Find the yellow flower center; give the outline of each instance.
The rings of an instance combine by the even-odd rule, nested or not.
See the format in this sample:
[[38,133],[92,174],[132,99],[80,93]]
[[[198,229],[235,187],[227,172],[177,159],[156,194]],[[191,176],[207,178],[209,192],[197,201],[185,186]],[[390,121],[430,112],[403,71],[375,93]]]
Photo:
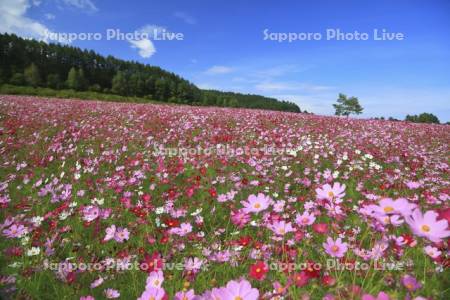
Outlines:
[[309,222],[309,219],[305,217],[304,219],[303,217],[303,223],[305,224]]
[[334,252],[338,252],[339,248],[339,247],[335,245],[331,247],[331,250]]
[[423,230],[421,231],[428,232],[430,231],[430,227],[427,225],[422,225],[421,229]]
[[237,296],[233,299],[236,300],[242,300],[244,299],[239,296]]
[[328,195],[330,198],[334,197],[334,194],[331,190],[330,192],[329,190]]
[[254,206],[254,208],[258,209],[259,207],[260,209],[261,205],[260,203],[256,203]]
[[285,229],[281,228],[280,230],[279,228],[279,233],[282,234],[286,233],[285,232]]
[[160,284],[159,280],[155,280],[154,283],[155,286],[158,286]]
[[385,213],[389,213],[395,210],[394,209],[394,208],[390,206],[386,206],[385,208],[384,206],[384,211]]
[[258,268],[256,269],[256,273],[258,273],[262,271],[260,270],[262,269]]

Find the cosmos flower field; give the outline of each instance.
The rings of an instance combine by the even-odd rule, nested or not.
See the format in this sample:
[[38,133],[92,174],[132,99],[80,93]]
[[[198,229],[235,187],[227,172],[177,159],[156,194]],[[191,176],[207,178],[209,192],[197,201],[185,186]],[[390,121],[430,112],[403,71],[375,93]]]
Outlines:
[[175,299],[180,300],[331,299],[450,299],[448,242],[450,215],[449,153],[450,131],[448,126],[343,118],[254,110],[48,99],[32,97],[0,96],[0,252],[0,290],[5,299]]

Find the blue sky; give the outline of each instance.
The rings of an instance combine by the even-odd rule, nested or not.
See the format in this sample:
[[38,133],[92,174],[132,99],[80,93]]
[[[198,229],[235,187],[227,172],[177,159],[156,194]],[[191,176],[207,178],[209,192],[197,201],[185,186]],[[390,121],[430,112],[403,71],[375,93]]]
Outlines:
[[[363,117],[390,116],[402,118],[408,113],[433,112],[443,121],[450,121],[450,1],[244,1],[216,1],[206,0],[184,1],[132,1],[78,0],[0,0],[0,30],[41,38],[46,30],[61,33],[99,32],[103,39],[87,41],[73,40],[72,45],[95,50],[100,53],[159,66],[180,75],[201,87],[260,94],[296,102],[301,108],[320,114],[333,114],[332,104],[340,92],[358,97],[365,108]],[[122,32],[163,31],[183,34],[183,40],[161,41],[150,37],[149,41],[106,40],[107,29],[118,29]],[[323,37],[318,40],[288,41],[264,40],[264,29],[271,33],[320,33]],[[339,30],[346,33],[368,33],[368,40],[326,40],[326,29]],[[404,40],[373,40],[373,29],[404,34]]]

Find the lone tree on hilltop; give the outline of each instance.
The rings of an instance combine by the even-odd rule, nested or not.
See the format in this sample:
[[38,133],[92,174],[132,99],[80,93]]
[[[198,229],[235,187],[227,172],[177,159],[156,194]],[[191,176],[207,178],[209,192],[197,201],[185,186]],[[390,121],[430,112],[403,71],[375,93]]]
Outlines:
[[332,105],[335,109],[335,115],[342,116],[347,116],[347,117],[351,114],[361,114],[363,110],[363,108],[360,104],[358,98],[353,96],[348,98],[347,96],[341,93],[340,93],[337,100],[337,103]]

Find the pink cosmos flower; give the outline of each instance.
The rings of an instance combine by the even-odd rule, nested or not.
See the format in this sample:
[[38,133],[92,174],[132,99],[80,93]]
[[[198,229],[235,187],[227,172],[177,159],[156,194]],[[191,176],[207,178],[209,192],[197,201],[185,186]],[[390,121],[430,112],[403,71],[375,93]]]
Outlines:
[[283,212],[285,204],[285,201],[283,200],[278,200],[280,201],[276,201],[273,206],[273,210],[278,213]]
[[257,196],[252,194],[248,197],[247,201],[241,201],[244,207],[243,210],[246,213],[255,213],[257,214],[262,211],[268,208],[272,200],[269,196],[265,196],[264,194],[260,193],[259,192]]
[[417,188],[421,187],[421,183],[420,182],[408,181],[407,183],[406,181],[406,186],[410,189],[417,189]]
[[218,195],[218,199],[217,197],[218,202],[223,202],[221,203],[226,202],[229,200],[227,196],[227,194],[222,194]]
[[185,259],[184,268],[188,271],[196,272],[196,271],[200,270],[202,265],[203,265],[203,261],[196,257],[192,258],[189,258]]
[[297,213],[296,220],[295,220],[297,225],[302,226],[312,225],[314,222],[316,218],[313,213],[308,213],[306,210],[302,215],[298,214]]
[[175,300],[193,300],[195,298],[195,294],[193,289],[191,289],[187,291],[186,292],[182,291],[176,293],[174,299]]
[[440,242],[444,238],[450,236],[450,231],[446,229],[448,229],[448,224],[446,220],[437,220],[438,214],[432,210],[428,211],[423,215],[420,209],[415,209],[411,216],[406,217],[406,221],[409,225],[414,234],[418,236],[424,237],[428,239],[433,242]]
[[120,243],[123,243],[124,241],[129,239],[129,235],[130,235],[129,231],[125,228],[118,227],[114,236],[114,240]]
[[89,295],[87,296],[82,296],[81,295],[80,300],[95,300],[95,298],[93,296]]
[[371,208],[373,208],[374,213],[382,215],[399,214],[403,215],[404,216],[409,216],[412,212],[412,211],[416,206],[415,204],[409,203],[406,199],[402,198],[401,198],[394,200],[390,198],[385,198],[381,200],[380,200],[378,205],[371,206]]
[[156,271],[152,271],[148,276],[146,280],[146,289],[155,288],[161,288],[164,281],[164,279],[163,272],[160,270]]
[[442,252],[437,248],[429,245],[425,247],[424,246],[424,250],[426,254],[430,256],[430,257],[434,259],[439,257],[441,254]]
[[323,243],[323,247],[325,248],[326,253],[334,257],[336,257],[340,258],[344,256],[348,249],[348,244],[341,241],[341,238],[339,238],[335,241],[330,237],[328,237],[326,243]]
[[105,241],[109,241],[109,240],[113,239],[116,233],[116,226],[114,225],[109,226],[111,227],[106,228],[106,234],[103,240]]
[[165,294],[165,290],[161,288],[155,288],[151,287],[153,288],[146,289],[142,294],[137,300],[150,300],[148,299],[157,300],[161,300],[164,298]]
[[286,223],[285,221],[276,221],[268,226],[276,235],[278,235],[282,236],[290,232],[293,232],[294,230],[292,226],[291,222]]
[[101,277],[99,277],[99,278],[93,281],[90,286],[91,289],[95,288],[101,285],[104,281],[105,280]]
[[100,214],[100,210],[97,206],[91,205],[87,206],[86,206],[82,209],[83,219],[85,221],[90,222],[98,218]]
[[316,191],[316,195],[317,199],[326,199],[330,201],[335,200],[341,200],[345,195],[345,188],[346,188],[345,184],[341,185],[340,183],[336,182],[335,182],[332,187],[330,184],[326,184],[321,187],[323,188],[317,188]]
[[175,234],[180,236],[184,236],[192,232],[192,225],[189,223],[181,223],[179,227],[177,227],[170,229],[170,233]]
[[219,289],[216,294],[220,300],[237,300],[235,299],[244,300],[257,300],[259,296],[259,291],[256,289],[251,287],[251,284],[247,280],[243,279],[240,281],[235,281],[233,280],[228,282],[226,286]]
[[19,238],[23,236],[23,235],[27,233],[27,228],[21,224],[18,225],[14,224],[7,229],[3,230],[3,235],[7,237],[8,238]]
[[111,288],[109,288],[104,291],[106,298],[110,299],[114,299],[120,297],[120,295],[119,291],[116,290]]

